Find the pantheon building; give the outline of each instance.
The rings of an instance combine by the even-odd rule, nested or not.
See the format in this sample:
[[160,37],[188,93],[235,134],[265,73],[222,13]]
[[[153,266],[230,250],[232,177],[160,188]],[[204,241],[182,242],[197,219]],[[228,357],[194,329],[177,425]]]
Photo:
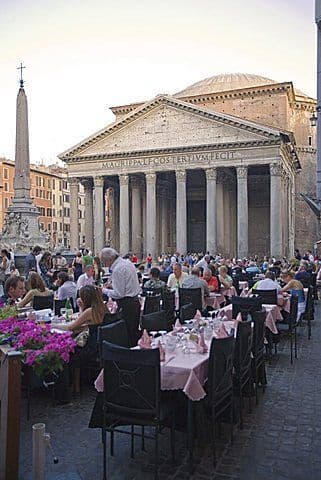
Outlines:
[[115,121],[58,156],[67,164],[70,186],[71,222],[71,248],[79,247],[78,192],[80,181],[85,187],[85,243],[97,252],[106,244],[112,245],[123,254],[130,251],[143,255],[177,251],[181,253],[205,251],[240,257],[256,254],[277,256],[292,255],[294,248],[311,249],[316,239],[316,220],[299,193],[305,193],[315,197],[315,173],[316,165],[315,132],[309,120],[316,107],[316,101],[295,88],[291,81],[279,82],[256,75],[238,73],[218,75],[198,82],[173,95],[159,95],[149,101],[113,107]]

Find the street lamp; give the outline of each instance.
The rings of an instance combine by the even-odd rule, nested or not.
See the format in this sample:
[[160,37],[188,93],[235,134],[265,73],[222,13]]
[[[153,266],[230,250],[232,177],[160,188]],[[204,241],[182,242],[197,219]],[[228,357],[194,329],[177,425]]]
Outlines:
[[313,112],[312,116],[310,118],[310,123],[311,127],[316,127],[317,125],[317,120],[318,120],[315,112]]

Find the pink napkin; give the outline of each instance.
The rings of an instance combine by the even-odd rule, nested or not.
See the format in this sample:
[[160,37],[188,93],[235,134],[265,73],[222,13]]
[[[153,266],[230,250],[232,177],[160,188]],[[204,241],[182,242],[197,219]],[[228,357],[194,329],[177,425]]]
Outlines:
[[203,348],[203,352],[205,353],[208,352],[208,348],[205,342],[204,335],[204,334],[202,331],[200,334],[198,345]]
[[109,297],[107,304],[107,306],[109,310],[112,314],[115,313],[116,313],[117,309],[117,303],[110,298]]
[[195,314],[194,319],[199,320],[202,318],[201,312],[197,309],[196,313]]
[[144,329],[142,337],[139,339],[138,344],[142,349],[147,349],[151,348],[151,340],[146,329]]
[[182,326],[178,319],[177,319],[174,326],[174,331],[177,331],[175,332],[182,330]]
[[235,322],[237,325],[238,322],[242,322],[242,317],[241,312],[239,312],[236,318]]
[[205,353],[205,351],[203,347],[198,343],[194,341],[192,341],[193,345],[195,346],[196,352],[197,353],[201,353],[201,354]]
[[216,338],[225,338],[229,336],[229,335],[224,324],[225,323],[221,323],[221,324],[217,332],[216,333]]

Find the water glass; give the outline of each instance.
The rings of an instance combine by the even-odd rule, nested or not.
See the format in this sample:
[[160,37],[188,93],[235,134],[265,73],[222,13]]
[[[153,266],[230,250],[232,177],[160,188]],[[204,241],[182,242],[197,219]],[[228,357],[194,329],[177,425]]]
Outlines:
[[205,340],[211,340],[213,335],[213,330],[211,326],[209,325],[208,325],[204,327],[204,336]]

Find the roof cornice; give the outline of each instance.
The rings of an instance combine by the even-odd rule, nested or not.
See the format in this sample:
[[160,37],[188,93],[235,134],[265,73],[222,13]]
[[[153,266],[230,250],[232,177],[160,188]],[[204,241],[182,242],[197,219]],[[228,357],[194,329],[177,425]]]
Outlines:
[[234,142],[218,144],[198,145],[182,147],[176,147],[157,149],[140,150],[132,151],[128,151],[106,154],[75,156],[65,161],[68,164],[92,161],[114,159],[128,157],[137,157],[142,156],[170,154],[192,152],[200,151],[200,152],[220,150],[228,150],[240,148],[248,148],[276,146],[281,145],[282,141],[281,137],[279,137],[274,139],[258,140],[238,142]]

